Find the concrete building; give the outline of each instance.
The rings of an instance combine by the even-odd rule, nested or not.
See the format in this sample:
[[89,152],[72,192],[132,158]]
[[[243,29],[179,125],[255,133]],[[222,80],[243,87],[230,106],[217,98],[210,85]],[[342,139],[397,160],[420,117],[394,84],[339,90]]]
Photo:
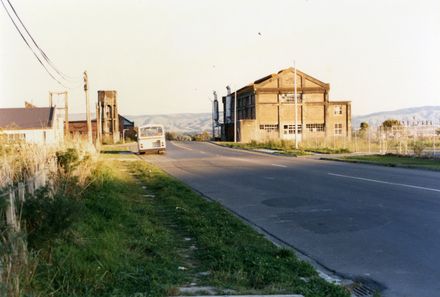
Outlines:
[[0,137],[8,141],[23,141],[27,143],[50,145],[56,145],[63,142],[64,138],[64,121],[57,116],[57,110],[55,106],[51,107],[40,107],[28,106],[25,108],[0,108]]
[[[108,91],[99,90],[98,93],[98,102],[96,106],[96,113],[91,115],[92,129],[92,137],[95,141],[98,137],[101,143],[115,143],[121,140],[125,136],[133,137],[134,133],[134,122],[118,114],[117,95],[117,91],[112,90]],[[69,132],[72,137],[87,137],[87,123],[85,114],[80,115],[70,115],[69,126]]]
[[[237,141],[241,142],[260,141],[266,141],[271,139],[290,140],[295,140],[294,78],[294,68],[288,68],[262,78],[237,90]],[[330,85],[297,70],[297,91],[298,137],[300,141],[309,138],[342,137],[351,137],[351,101],[329,101]],[[224,112],[223,116],[222,139],[228,141],[234,141],[234,93],[230,93],[222,98]]]
[[97,124],[98,138],[104,143],[117,143],[120,139],[120,133],[122,133],[119,128],[119,121],[117,99],[117,91],[113,90],[98,90],[98,99],[96,116],[98,125]]

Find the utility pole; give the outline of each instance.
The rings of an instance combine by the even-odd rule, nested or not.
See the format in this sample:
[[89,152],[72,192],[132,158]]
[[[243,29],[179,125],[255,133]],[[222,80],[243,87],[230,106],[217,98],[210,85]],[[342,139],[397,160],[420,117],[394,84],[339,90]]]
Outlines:
[[88,78],[87,71],[84,71],[84,88],[86,100],[86,114],[87,126],[88,138],[88,142],[91,144],[93,144],[92,135],[92,130],[91,119],[89,102],[88,87]]
[[211,100],[212,104],[212,140],[215,141],[215,129],[217,125],[219,119],[218,108],[218,104],[217,95],[216,91],[213,91],[214,100]]
[[234,143],[238,142],[237,141],[237,89],[234,93]]
[[295,117],[295,149],[298,149],[298,121],[297,96],[297,74],[296,67],[296,63],[294,60],[294,99]]
[[65,112],[65,127],[64,125],[65,131],[65,136],[69,135],[69,129],[68,112],[68,93],[66,90],[64,94]]

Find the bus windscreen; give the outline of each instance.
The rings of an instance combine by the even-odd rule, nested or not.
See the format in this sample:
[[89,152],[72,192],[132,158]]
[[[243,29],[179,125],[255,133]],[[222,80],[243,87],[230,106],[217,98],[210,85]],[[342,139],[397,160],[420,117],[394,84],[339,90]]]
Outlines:
[[140,129],[140,136],[141,138],[146,137],[162,136],[163,134],[163,132],[162,127],[144,127]]

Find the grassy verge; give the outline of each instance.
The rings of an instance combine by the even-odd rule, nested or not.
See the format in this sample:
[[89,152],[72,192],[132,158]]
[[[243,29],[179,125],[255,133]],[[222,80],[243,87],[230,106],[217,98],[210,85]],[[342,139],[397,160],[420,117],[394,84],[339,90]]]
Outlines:
[[174,285],[185,281],[185,274],[177,269],[180,259],[174,234],[157,221],[155,211],[142,195],[142,190],[117,162],[113,161],[105,166],[101,164],[94,174],[95,180],[75,206],[80,209],[73,225],[65,232],[47,243],[29,242],[34,249],[39,251],[39,263],[32,285],[32,293],[39,296],[162,296],[170,294]]
[[345,289],[327,283],[319,277],[314,269],[308,264],[298,259],[291,251],[279,248],[275,246],[261,235],[232,215],[217,203],[207,201],[184,185],[153,166],[138,162],[127,165],[137,173],[140,179],[155,196],[150,203],[162,213],[168,214],[162,220],[169,224],[176,233],[192,242],[192,250],[189,262],[188,275],[198,284],[210,285],[226,292],[231,289],[235,294],[272,293],[299,293],[308,296],[348,296]]
[[100,148],[101,158],[104,159],[112,159],[125,160],[132,159],[134,160],[138,158],[132,153],[137,151],[136,142],[131,142],[124,144],[108,145],[104,145]]
[[304,149],[305,151],[310,152],[322,154],[337,154],[350,153],[350,150],[346,148],[340,148],[322,147],[309,147]]
[[248,150],[265,149],[276,150],[280,154],[291,156],[298,156],[309,155],[310,153],[300,149],[297,150],[289,145],[276,142],[256,143],[257,142],[245,143],[223,142],[216,142],[216,144],[223,146],[232,148],[236,148]]
[[391,154],[387,154],[385,155],[370,155],[356,156],[352,156],[341,158],[343,160],[353,162],[357,162],[387,166],[395,167],[418,168],[423,169],[436,170],[440,170],[440,159],[436,159],[419,157],[404,156]]
[[309,155],[313,153],[326,154],[335,154],[350,153],[350,151],[346,148],[317,147],[302,147],[299,149],[295,149],[293,141],[277,141],[257,142],[253,141],[249,143],[218,142],[217,144],[228,147],[235,148],[245,149],[249,150],[262,149],[266,149],[277,150],[281,154],[289,155],[294,156],[298,156]]
[[213,286],[218,293],[300,293],[306,296],[349,296],[343,288],[327,283],[321,279],[310,265],[297,259],[291,251],[278,248],[225,210],[218,204],[206,200],[163,172],[143,162],[123,162],[106,159],[94,173],[95,180],[84,192],[75,205],[77,217],[67,230],[48,241],[29,242],[38,253],[38,267],[32,282],[32,296],[158,296],[177,295],[181,286]]

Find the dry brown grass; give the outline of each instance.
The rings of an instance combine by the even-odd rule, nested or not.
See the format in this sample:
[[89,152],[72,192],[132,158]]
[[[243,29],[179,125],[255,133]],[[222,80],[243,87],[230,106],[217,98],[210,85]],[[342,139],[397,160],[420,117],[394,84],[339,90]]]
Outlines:
[[[65,193],[75,191],[79,193],[85,189],[90,182],[90,178],[97,156],[96,149],[83,141],[76,140],[67,140],[64,144],[57,146],[48,146],[24,143],[19,141],[11,142],[0,139],[0,196],[0,232],[0,296],[23,296],[34,274],[37,264],[35,258],[27,252],[26,236],[25,231],[20,221],[22,202],[17,202],[18,215],[17,213],[16,229],[4,222],[5,213],[9,208],[8,192],[16,187],[19,182],[26,183],[44,169],[47,183],[52,193]],[[68,172],[59,166],[57,159],[57,152],[64,153],[70,149],[76,152],[78,159],[73,169]]]

